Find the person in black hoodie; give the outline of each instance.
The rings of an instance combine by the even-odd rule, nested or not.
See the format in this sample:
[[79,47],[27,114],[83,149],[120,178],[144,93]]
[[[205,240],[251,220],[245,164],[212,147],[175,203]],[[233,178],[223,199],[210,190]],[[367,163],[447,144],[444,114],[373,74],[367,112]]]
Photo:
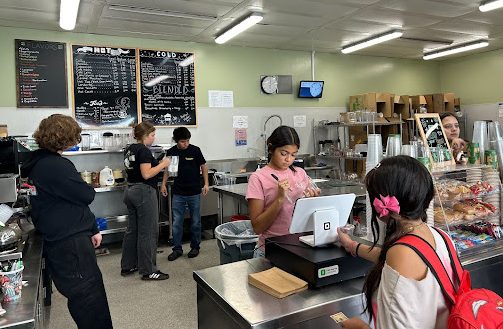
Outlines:
[[35,186],[36,192],[31,196],[32,218],[36,229],[41,232],[44,238],[45,261],[56,287],[68,300],[68,308],[79,329],[113,328],[101,271],[98,266],[94,249],[100,246],[102,238],[97,227],[94,214],[90,211],[89,206],[95,195],[94,189],[83,181],[72,162],[61,156],[62,152],[80,142],[81,129],[73,118],[57,113],[42,120],[37,130],[33,135],[40,148],[32,153],[31,159],[22,166],[22,175],[29,178],[30,183]]

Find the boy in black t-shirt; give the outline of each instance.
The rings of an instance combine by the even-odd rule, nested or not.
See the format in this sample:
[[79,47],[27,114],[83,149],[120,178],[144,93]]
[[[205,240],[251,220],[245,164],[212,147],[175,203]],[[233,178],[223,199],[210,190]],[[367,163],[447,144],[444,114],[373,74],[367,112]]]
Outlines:
[[[191,215],[191,241],[190,245],[191,249],[188,254],[189,258],[196,257],[199,253],[201,238],[201,224],[200,205],[201,195],[206,196],[209,190],[208,175],[208,168],[204,157],[199,147],[190,144],[190,131],[185,127],[178,127],[173,132],[173,139],[177,144],[167,151],[167,156],[179,156],[178,174],[174,179],[172,202],[173,222],[173,251],[168,257],[168,261],[174,261],[183,254],[182,246],[183,224],[184,220],[185,208],[188,207]],[[168,176],[168,170],[165,170],[162,183],[161,192],[163,196],[167,196],[167,189],[166,184]],[[201,190],[200,177],[200,172],[202,172],[204,184]]]

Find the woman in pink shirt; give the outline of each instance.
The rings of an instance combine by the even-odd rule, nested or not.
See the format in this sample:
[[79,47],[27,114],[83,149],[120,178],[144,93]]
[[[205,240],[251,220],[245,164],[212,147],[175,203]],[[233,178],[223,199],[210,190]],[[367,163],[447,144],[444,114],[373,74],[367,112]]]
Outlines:
[[248,204],[249,213],[254,231],[260,235],[258,245],[254,256],[264,256],[264,242],[267,237],[284,235],[288,234],[295,202],[299,198],[305,196],[319,196],[319,189],[310,188],[310,179],[302,168],[293,167],[293,163],[297,155],[300,145],[300,141],[297,133],[293,128],[286,126],[277,127],[267,140],[269,162],[265,167],[255,172],[250,176],[246,197]]

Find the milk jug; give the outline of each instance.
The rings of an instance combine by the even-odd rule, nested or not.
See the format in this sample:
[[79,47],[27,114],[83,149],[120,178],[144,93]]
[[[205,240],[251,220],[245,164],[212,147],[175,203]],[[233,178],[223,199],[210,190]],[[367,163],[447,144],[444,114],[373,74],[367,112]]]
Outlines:
[[106,167],[100,171],[99,181],[101,186],[110,186],[114,185],[115,181],[113,176],[113,172],[108,166],[104,166]]

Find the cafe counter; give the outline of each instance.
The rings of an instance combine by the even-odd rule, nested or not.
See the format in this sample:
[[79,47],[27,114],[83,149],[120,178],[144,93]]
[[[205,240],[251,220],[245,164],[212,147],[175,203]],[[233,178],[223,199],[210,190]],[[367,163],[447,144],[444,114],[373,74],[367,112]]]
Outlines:
[[248,274],[263,271],[272,267],[269,261],[263,258],[256,258],[195,271],[192,275],[197,284],[198,329],[219,328],[223,329],[238,328],[252,328],[257,329],[280,328],[293,326],[331,314],[342,312],[349,317],[361,315],[363,308],[363,300],[362,289],[364,278],[359,278],[317,289],[309,289],[281,299],[276,298],[248,284]]

